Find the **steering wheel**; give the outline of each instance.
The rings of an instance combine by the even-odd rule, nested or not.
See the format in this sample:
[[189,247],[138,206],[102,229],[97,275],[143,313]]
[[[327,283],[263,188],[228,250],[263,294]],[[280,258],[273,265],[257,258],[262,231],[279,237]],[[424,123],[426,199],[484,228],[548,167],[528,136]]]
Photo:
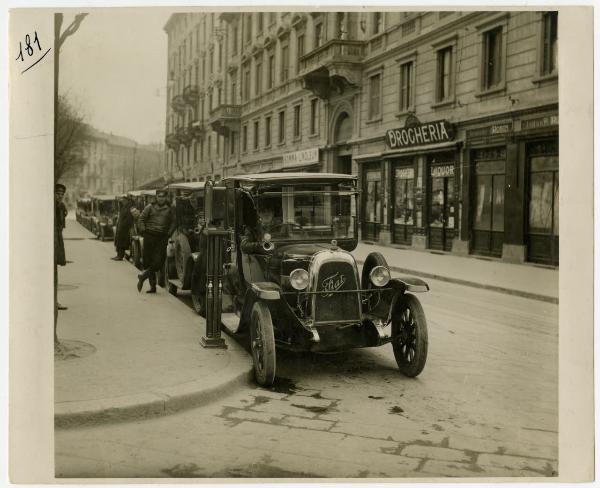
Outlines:
[[280,228],[292,229],[296,228],[299,229],[302,234],[302,236],[308,238],[309,236],[308,232],[300,225],[295,223],[290,222],[286,222],[288,223],[275,224],[269,228],[269,232],[271,232],[275,229]]

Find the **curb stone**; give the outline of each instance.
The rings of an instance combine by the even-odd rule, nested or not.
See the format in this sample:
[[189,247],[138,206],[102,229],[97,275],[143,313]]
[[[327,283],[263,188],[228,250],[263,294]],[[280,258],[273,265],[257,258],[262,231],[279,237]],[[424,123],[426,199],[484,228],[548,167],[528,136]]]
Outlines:
[[[461,285],[493,291],[506,294],[545,302],[555,304],[559,304],[559,299],[555,297],[528,292],[520,290],[491,285],[455,278],[424,272],[393,266],[389,266],[390,270],[395,272],[407,274]],[[356,260],[357,264],[364,265],[364,260]]]
[[55,428],[67,428],[109,423],[115,423],[174,413],[183,410],[203,406],[229,395],[237,387],[247,384],[254,368],[249,367],[247,371],[233,375],[225,381],[207,387],[206,381],[195,381],[165,388],[150,392],[111,398],[57,403],[55,406],[54,419]]

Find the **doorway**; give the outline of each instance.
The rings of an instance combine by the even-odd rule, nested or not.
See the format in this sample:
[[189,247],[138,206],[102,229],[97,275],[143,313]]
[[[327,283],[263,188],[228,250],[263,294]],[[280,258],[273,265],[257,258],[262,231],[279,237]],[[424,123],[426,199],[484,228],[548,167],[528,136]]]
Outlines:
[[394,170],[394,178],[392,186],[394,207],[393,208],[392,235],[392,241],[396,244],[411,245],[414,226],[414,189],[415,185],[414,178],[414,169],[410,160],[411,166],[397,166]]
[[527,238],[527,255],[529,261],[544,264],[558,266],[559,262],[559,186],[558,155],[538,155],[529,157],[528,213]]
[[430,189],[429,216],[428,220],[429,224],[429,248],[434,250],[447,251],[451,251],[453,238],[455,237],[455,212],[454,179],[454,165],[446,165],[442,166],[432,166],[431,170]]
[[381,169],[367,169],[364,173],[363,185],[362,212],[363,217],[362,222],[362,240],[378,241],[379,235],[381,224],[382,197],[381,192],[382,188],[381,173]]
[[337,163],[336,172],[343,174],[352,174],[352,155],[337,155]]

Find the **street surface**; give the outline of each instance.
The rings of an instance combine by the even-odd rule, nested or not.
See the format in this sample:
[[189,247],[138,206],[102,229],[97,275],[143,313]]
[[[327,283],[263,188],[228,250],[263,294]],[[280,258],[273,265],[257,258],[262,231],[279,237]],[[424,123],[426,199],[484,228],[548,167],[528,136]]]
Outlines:
[[[416,380],[403,377],[397,370],[390,345],[332,355],[295,354],[278,351],[278,381],[273,389],[262,389],[251,383],[233,390],[230,395],[210,405],[162,417],[116,424],[55,430],[56,477],[437,477],[556,476],[558,468],[558,305],[440,281],[428,280],[432,291],[420,295],[429,325],[429,355],[424,371]],[[181,297],[181,307],[191,306],[187,297]],[[113,244],[90,241],[90,246],[109,246]],[[165,299],[166,291],[159,289],[158,300]],[[132,279],[137,271],[131,266]]]

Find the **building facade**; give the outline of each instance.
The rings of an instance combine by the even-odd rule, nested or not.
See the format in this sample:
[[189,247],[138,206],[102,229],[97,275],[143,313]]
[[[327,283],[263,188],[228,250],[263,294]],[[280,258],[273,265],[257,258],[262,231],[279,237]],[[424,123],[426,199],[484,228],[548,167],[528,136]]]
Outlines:
[[88,127],[86,140],[83,150],[83,156],[86,161],[79,175],[69,186],[77,190],[79,196],[99,194],[117,195],[139,187],[146,181],[164,178],[164,149],[158,145],[141,145],[130,139],[102,132],[92,127]]
[[167,112],[166,157],[169,172],[185,179],[218,178],[232,174],[291,170],[357,173],[361,188],[361,236],[363,240],[436,251],[487,256],[512,261],[558,265],[558,126],[557,13],[528,11],[398,12],[211,12],[172,15],[165,27],[169,40],[169,92]]

